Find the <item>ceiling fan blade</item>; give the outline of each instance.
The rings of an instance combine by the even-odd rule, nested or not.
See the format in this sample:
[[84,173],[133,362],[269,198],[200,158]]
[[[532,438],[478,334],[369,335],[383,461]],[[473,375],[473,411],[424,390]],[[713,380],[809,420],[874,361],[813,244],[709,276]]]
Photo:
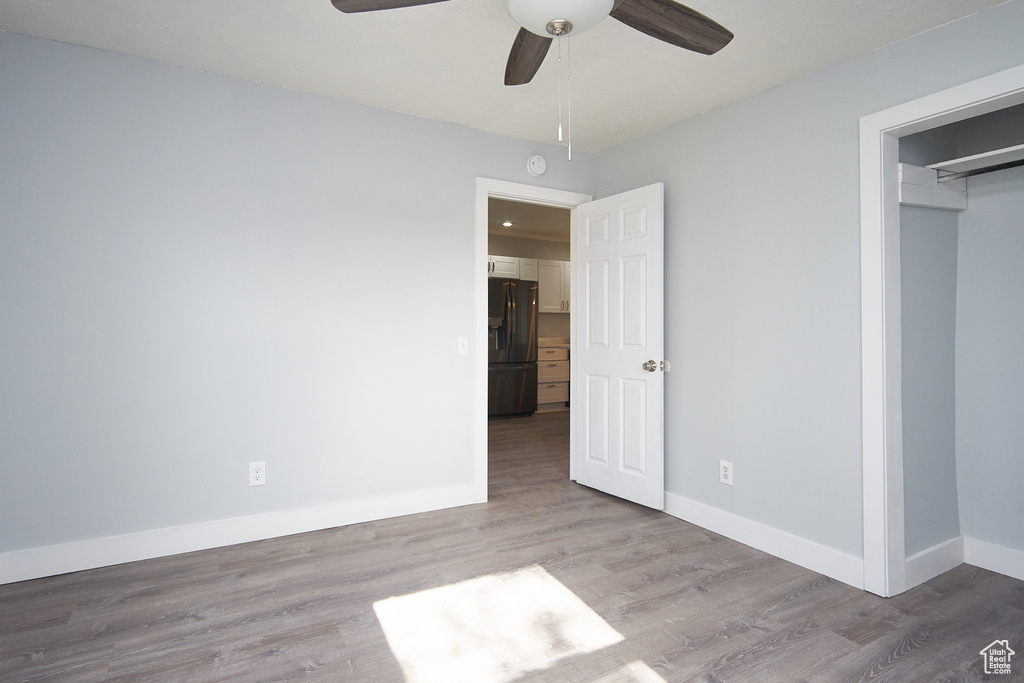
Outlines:
[[693,51],[709,55],[717,52],[732,40],[734,34],[714,21],[693,9],[669,0],[620,0],[609,14],[614,18],[639,31],[665,42]]
[[428,4],[445,1],[447,0],[331,0],[335,8],[346,13],[353,13],[409,7]]
[[549,49],[553,39],[539,36],[521,27],[510,51],[505,73],[504,85],[518,85],[530,82],[540,67]]

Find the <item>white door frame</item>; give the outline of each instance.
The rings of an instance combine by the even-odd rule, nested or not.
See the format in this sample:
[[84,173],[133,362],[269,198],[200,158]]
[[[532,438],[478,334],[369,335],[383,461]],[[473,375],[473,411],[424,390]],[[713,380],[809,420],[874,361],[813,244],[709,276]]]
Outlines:
[[[475,418],[476,429],[474,479],[475,500],[484,503],[487,499],[487,355],[484,351],[487,346],[487,313],[488,297],[486,267],[488,252],[488,200],[493,197],[507,200],[569,209],[573,211],[571,221],[574,226],[575,206],[592,200],[592,195],[478,177],[476,186],[475,243],[474,259],[477,266],[475,332],[475,348],[477,352]],[[576,272],[573,268],[570,301],[575,300]],[[570,346],[575,345],[575,324],[571,328]],[[574,477],[574,462],[570,457],[570,478]],[[570,260],[574,238],[571,230]]]
[[900,243],[898,157],[899,137],[1024,103],[1024,66],[1019,66],[861,118],[860,123],[860,159],[862,394],[863,522],[864,589],[886,597],[906,591],[904,520],[902,443]]

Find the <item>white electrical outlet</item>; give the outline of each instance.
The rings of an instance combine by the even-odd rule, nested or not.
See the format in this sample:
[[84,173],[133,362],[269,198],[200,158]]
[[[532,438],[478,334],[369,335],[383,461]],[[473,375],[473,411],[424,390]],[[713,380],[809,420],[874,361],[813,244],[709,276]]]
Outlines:
[[261,486],[266,484],[266,469],[265,462],[251,462],[249,465],[249,486]]
[[720,460],[720,482],[729,485],[733,485],[733,464],[724,460]]

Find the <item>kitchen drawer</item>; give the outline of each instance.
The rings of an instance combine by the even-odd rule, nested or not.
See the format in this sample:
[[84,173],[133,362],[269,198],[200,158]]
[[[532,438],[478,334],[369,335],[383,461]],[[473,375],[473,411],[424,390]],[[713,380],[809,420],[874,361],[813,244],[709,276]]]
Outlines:
[[538,367],[538,382],[549,382],[568,381],[570,377],[570,368],[569,361],[539,361],[537,365]]
[[539,347],[538,352],[538,362],[556,360],[569,360],[569,350],[565,348],[547,347]]
[[538,383],[537,396],[538,404],[547,403],[563,403],[569,400],[569,382],[544,382]]

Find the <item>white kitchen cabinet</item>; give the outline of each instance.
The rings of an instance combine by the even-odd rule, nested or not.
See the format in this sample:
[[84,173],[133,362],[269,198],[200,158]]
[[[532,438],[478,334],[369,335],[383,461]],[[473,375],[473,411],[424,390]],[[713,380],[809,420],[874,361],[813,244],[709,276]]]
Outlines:
[[570,314],[571,308],[571,263],[568,261],[563,262],[563,284],[562,282],[563,295],[565,302],[565,312]]
[[[548,346],[542,341],[546,338],[541,338],[542,342],[539,342],[538,359],[539,364],[548,361],[569,361],[569,349],[563,346]],[[560,344],[569,342],[557,342]]]
[[538,312],[545,313],[569,313],[571,309],[570,303],[571,280],[570,263],[566,261],[540,260],[538,264],[538,297],[539,301]]
[[[538,412],[544,412],[563,409],[561,405],[569,400],[569,386],[568,382],[538,382]],[[553,404],[550,408],[547,404]]]
[[534,281],[538,281],[538,275],[539,261],[536,259],[520,258],[520,273],[519,278],[523,280]]
[[488,276],[492,278],[509,278],[538,281],[538,259],[500,256],[488,256]]
[[569,360],[555,361],[544,361],[542,360],[538,362],[538,382],[565,382],[569,381]]
[[538,411],[566,410],[569,399],[570,373],[569,348],[569,338],[541,337],[538,340]]
[[488,276],[494,278],[514,278],[518,279],[520,276],[520,259],[516,257],[494,256],[488,256]]

